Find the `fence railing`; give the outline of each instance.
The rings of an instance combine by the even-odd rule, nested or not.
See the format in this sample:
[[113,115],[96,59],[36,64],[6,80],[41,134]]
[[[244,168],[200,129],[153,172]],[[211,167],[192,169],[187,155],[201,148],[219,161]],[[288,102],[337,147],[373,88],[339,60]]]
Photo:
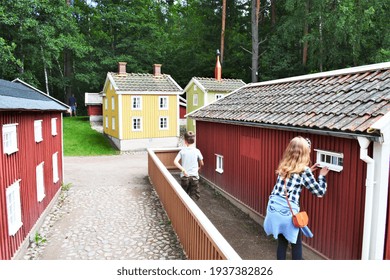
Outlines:
[[148,171],[149,177],[157,193],[188,258],[192,260],[240,260],[240,257],[195,203],[186,193],[168,169],[172,170],[176,168],[173,163],[175,157],[179,149],[148,149]]

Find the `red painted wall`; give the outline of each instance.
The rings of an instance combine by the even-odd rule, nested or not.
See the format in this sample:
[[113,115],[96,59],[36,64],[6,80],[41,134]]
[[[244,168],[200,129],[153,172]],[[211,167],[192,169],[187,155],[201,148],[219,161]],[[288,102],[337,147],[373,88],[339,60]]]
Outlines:
[[102,114],[102,105],[88,105],[87,108],[88,116],[101,116]]
[[[344,168],[340,173],[331,171],[327,176],[328,190],[324,198],[317,198],[304,188],[301,198],[301,208],[308,212],[310,220],[309,225],[315,236],[310,239],[304,238],[304,242],[313,249],[330,259],[361,259],[365,194],[366,164],[359,159],[359,146],[357,140],[332,137],[252,127],[197,121],[197,146],[201,151],[204,157],[205,166],[202,170],[203,176],[233,196],[245,205],[264,217],[269,196],[276,180],[275,170],[289,141],[295,136],[300,135],[311,139],[313,149],[320,149],[344,153]],[[216,164],[215,153],[224,156],[224,171],[222,175],[216,172]],[[312,149],[312,162],[315,163],[315,153]]]
[[[60,188],[63,180],[62,167],[62,118],[61,113],[55,112],[0,112],[0,130],[3,124],[18,123],[17,130],[18,145],[19,151],[10,155],[3,154],[3,146],[2,131],[0,134],[0,231],[0,259],[11,259],[36,222]],[[22,219],[23,225],[14,236],[8,236],[8,228],[6,204],[6,188],[20,178],[20,190],[22,213]],[[36,166],[44,161],[44,170],[45,198],[40,202],[37,201],[36,181]],[[42,125],[43,142],[36,143],[34,137],[34,120],[43,120]],[[59,181],[53,184],[52,155],[58,151],[58,167]],[[51,118],[57,118],[57,135],[52,137],[51,128]]]
[[184,119],[186,117],[184,117],[186,114],[186,107],[184,106],[179,106],[179,115],[180,119]]

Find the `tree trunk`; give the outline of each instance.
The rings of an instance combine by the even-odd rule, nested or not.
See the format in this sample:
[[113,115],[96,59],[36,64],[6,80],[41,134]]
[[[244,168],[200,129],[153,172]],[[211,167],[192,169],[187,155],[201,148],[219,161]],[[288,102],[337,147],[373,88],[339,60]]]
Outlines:
[[259,46],[259,37],[258,26],[259,18],[260,4],[260,0],[252,0],[252,13],[251,18],[252,40],[252,65],[251,69],[252,77],[252,82],[257,82],[259,74],[258,75]]
[[41,49],[42,59],[44,70],[44,77],[45,81],[46,93],[48,95],[50,95],[49,88],[48,78],[47,69],[46,63],[44,55],[43,47],[41,44]]
[[[64,51],[64,75],[66,83],[65,87],[64,98],[65,99],[64,102],[67,103],[69,99],[72,94],[71,77],[72,79],[72,55],[70,51],[66,49]],[[67,5],[69,6],[71,5],[71,1],[70,0],[66,0]]]
[[220,57],[220,61],[221,65],[223,63],[224,53],[224,44],[225,28],[226,10],[226,0],[223,0],[222,13],[222,22],[221,39],[221,48]]
[[308,24],[307,17],[309,13],[309,0],[307,0],[305,4],[305,15],[303,40],[304,38],[303,46],[302,63],[305,68],[307,64],[308,54],[308,43],[307,38],[306,38],[309,33],[309,28]]
[[271,23],[273,27],[275,26],[276,22],[276,5],[275,1],[277,0],[271,0]]

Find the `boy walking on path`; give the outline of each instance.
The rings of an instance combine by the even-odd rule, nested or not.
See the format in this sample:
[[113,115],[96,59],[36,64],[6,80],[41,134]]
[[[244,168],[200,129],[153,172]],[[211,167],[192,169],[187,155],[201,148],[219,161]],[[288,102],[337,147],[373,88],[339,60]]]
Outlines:
[[[181,185],[183,188],[192,199],[197,200],[200,198],[199,187],[199,171],[204,164],[202,155],[199,149],[195,148],[195,134],[191,131],[189,131],[184,134],[184,141],[185,145],[177,155],[174,161],[175,166],[177,166],[181,171],[180,178],[181,176]],[[179,160],[181,163],[180,165]]]

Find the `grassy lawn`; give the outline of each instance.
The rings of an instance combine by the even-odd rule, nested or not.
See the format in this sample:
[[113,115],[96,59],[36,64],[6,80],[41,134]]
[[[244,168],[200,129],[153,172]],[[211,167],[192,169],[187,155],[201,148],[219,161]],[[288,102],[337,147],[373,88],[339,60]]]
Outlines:
[[89,122],[89,117],[64,117],[63,120],[64,142],[64,156],[81,156],[104,155],[112,155],[119,154],[119,151],[112,147],[108,139],[100,133],[92,129]]

